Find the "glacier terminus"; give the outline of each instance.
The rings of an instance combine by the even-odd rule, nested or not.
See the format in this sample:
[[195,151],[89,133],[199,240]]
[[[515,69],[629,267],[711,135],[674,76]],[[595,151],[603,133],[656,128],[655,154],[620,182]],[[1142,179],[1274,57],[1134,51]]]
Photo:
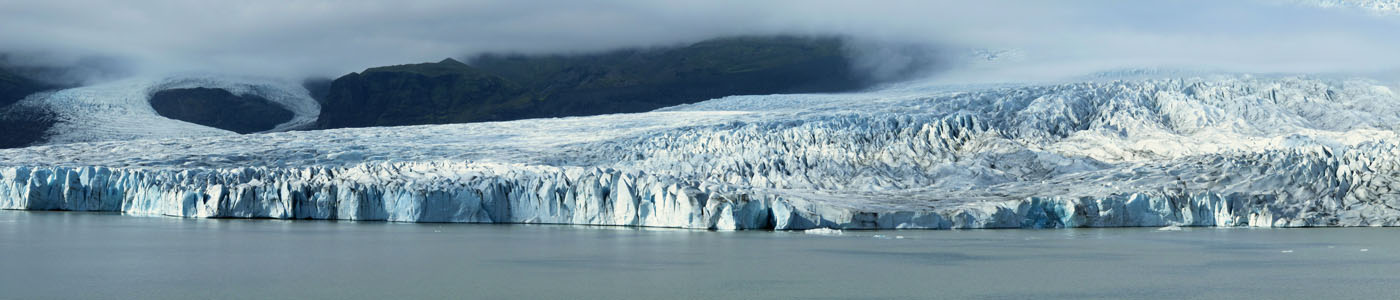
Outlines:
[[[276,132],[244,136],[218,133],[159,139],[99,139],[91,133],[68,135],[79,141],[0,151],[0,209],[108,211],[126,214],[202,218],[249,218],[612,225],[726,230],[1032,228],[1152,226],[1311,227],[1315,226],[1400,226],[1400,100],[1393,82],[1359,77],[1225,74],[1155,78],[1092,78],[1071,82],[1005,85],[900,85],[859,93],[734,96],[642,113],[481,123]],[[249,89],[294,100],[307,92],[294,86],[267,85]],[[315,115],[298,113],[298,123]]]

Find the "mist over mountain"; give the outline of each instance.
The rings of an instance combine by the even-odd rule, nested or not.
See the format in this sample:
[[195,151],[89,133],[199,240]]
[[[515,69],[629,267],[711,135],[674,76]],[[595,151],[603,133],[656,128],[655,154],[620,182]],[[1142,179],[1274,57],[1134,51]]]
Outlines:
[[319,128],[331,128],[455,123],[638,112],[732,95],[853,91],[877,83],[876,78],[858,71],[839,38],[780,37],[743,37],[708,40],[681,47],[630,49],[583,55],[481,55],[465,63],[450,58],[441,62],[373,68],[341,77],[330,84],[323,100]]
[[[1395,4],[1384,0],[1111,2],[1081,0],[1053,1],[1006,0],[1002,1],[894,1],[870,4],[829,1],[684,1],[663,3],[550,1],[526,4],[503,1],[336,2],[332,1],[208,3],[160,1],[7,2],[0,16],[0,112],[13,146],[123,138],[189,136],[294,130],[493,121],[637,112],[734,95],[857,91],[887,84],[974,84],[1078,80],[1087,74],[1188,74],[1192,72],[1364,74],[1391,79],[1400,67],[1400,41],[1392,37],[1400,28],[1400,19],[1387,14]],[[98,120],[180,120],[161,130],[98,125]],[[44,90],[56,93],[17,103]]]
[[[509,53],[476,55],[464,62],[449,57],[438,62],[374,67],[333,79],[308,78],[299,84],[277,79],[255,79],[224,75],[176,75],[73,87],[38,97],[0,112],[9,133],[5,147],[19,147],[47,143],[89,142],[123,138],[198,136],[226,133],[241,134],[291,130],[459,123],[640,112],[734,95],[835,92],[850,92],[940,71],[945,56],[935,49],[915,46],[891,48],[897,60],[873,61],[859,55],[855,47],[872,47],[844,37],[776,36],[740,36],[699,41],[678,46],[633,48],[578,54],[541,54]],[[42,90],[40,81],[11,76],[34,87],[14,92],[16,100]]]
[[[1400,0],[530,0],[0,0],[0,267],[0,299],[346,298],[627,299],[881,299],[1386,299],[1395,298],[1396,228],[1318,228],[1400,226]],[[1102,227],[1151,227],[1133,230],[1057,230]],[[948,233],[914,230],[1027,229]]]
[[38,81],[16,73],[0,65],[0,133],[0,148],[22,147],[30,144],[41,138],[42,134],[48,127],[47,116],[40,112],[30,111],[15,107],[13,104],[35,93],[56,88],[56,86]]
[[[1011,0],[989,1],[886,1],[874,4],[833,1],[606,1],[587,3],[568,1],[457,1],[435,0],[396,3],[372,1],[251,1],[200,3],[177,1],[5,1],[0,18],[0,53],[20,54],[29,65],[78,66],[118,66],[116,74],[159,76],[188,71],[287,78],[334,77],[369,67],[433,61],[452,56],[461,60],[486,53],[587,54],[626,48],[675,47],[712,38],[748,35],[849,36],[872,44],[919,45],[950,49],[1015,49],[1024,54],[1023,60],[990,77],[1058,78],[1122,67],[1186,67],[1203,64],[1235,72],[1338,72],[1395,70],[1400,59],[1388,54],[1400,51],[1400,42],[1392,37],[1400,22],[1396,18],[1352,13],[1350,9],[1316,9],[1320,6],[1386,9],[1386,0],[1347,0],[1139,1],[1125,2],[1078,0],[1054,1]],[[854,47],[864,61],[919,63],[889,56],[891,47]],[[112,71],[78,73],[90,82],[114,80]]]
[[0,68],[0,107],[6,106],[18,101],[31,94],[48,89],[55,88],[55,86],[43,83],[33,79],[25,77],[3,68]]

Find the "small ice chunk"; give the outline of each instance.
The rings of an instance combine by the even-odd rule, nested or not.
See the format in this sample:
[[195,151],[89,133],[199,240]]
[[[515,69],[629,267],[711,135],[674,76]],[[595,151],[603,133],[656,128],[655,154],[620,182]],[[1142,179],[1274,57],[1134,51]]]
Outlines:
[[826,235],[842,235],[843,231],[837,229],[823,228],[815,228],[813,229],[804,230],[803,233],[807,234]]

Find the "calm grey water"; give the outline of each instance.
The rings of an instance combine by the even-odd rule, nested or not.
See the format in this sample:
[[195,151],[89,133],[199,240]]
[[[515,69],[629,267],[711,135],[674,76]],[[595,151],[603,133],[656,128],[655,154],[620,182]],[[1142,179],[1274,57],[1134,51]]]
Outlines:
[[1394,299],[1400,296],[1400,230],[1388,228],[1311,229],[1188,229],[1180,231],[1129,229],[920,231],[847,232],[839,237],[788,232],[716,232],[598,227],[251,220],[212,220],[122,216],[113,214],[0,211],[0,299],[94,298],[186,299],[191,298],[458,298],[503,299],[538,298],[570,299],[835,298],[959,298],[1012,299],[1033,298],[1304,298]]

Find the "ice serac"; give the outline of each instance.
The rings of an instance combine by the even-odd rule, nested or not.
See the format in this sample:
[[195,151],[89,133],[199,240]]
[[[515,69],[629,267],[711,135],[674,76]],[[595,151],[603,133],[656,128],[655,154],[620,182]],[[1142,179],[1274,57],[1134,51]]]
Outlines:
[[120,211],[128,214],[194,217],[363,220],[414,222],[537,223],[740,229],[745,228],[769,228],[766,204],[772,200],[730,199],[671,178],[599,168],[572,168],[458,163],[361,164],[353,167],[281,169],[251,168],[216,170],[147,171],[97,167],[5,168],[0,193],[5,209],[96,211]]
[[1036,228],[1137,226],[1400,226],[1400,100],[1387,83],[1364,79],[1224,75],[1192,78],[1100,81],[1060,84],[987,87],[911,86],[861,94],[744,96],[724,98],[647,113],[468,124],[353,129],[42,146],[0,151],[0,209],[118,211],[128,214],[195,217],[368,220],[417,222],[548,223],[717,229]]

